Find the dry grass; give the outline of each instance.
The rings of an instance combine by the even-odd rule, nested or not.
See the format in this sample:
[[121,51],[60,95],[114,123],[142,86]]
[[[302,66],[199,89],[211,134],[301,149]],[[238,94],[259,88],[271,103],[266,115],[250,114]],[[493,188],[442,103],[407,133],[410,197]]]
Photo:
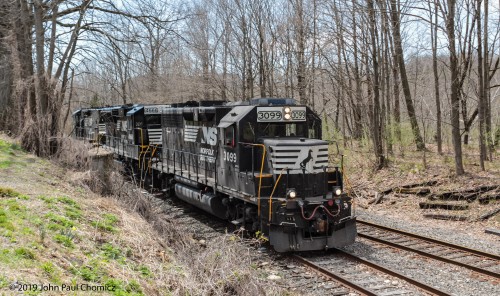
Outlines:
[[265,275],[254,268],[255,265],[249,253],[254,251],[247,250],[240,244],[237,236],[230,234],[222,234],[215,240],[203,246],[191,238],[196,234],[196,229],[188,230],[179,228],[175,221],[165,220],[164,216],[153,206],[158,201],[152,201],[153,197],[144,194],[142,190],[125,181],[120,173],[112,173],[112,180],[114,196],[122,206],[137,213],[151,225],[156,235],[163,243],[169,247],[178,265],[173,267],[183,279],[176,282],[174,294],[205,295],[259,295],[270,294],[274,295],[285,293],[281,289],[265,282]]
[[68,145],[65,154],[55,161],[63,167],[15,149],[10,140],[3,135],[0,141],[7,149],[0,149],[0,157],[13,156],[16,161],[0,172],[0,188],[11,188],[0,192],[8,192],[0,196],[0,257],[0,294],[9,293],[9,285],[14,282],[24,283],[79,284],[116,286],[117,292],[96,292],[95,295],[115,294],[124,295],[269,295],[288,294],[273,283],[268,283],[264,272],[256,268],[248,251],[238,243],[237,237],[229,234],[220,236],[217,242],[210,242],[204,247],[192,239],[193,234],[181,231],[174,221],[165,220],[154,204],[157,200],[145,194],[124,180],[120,174],[115,172],[109,175],[113,195],[104,196],[94,193],[91,189],[98,189],[101,181],[96,175],[84,169],[89,167],[83,156],[78,170],[69,167],[71,163],[71,155],[78,153],[85,156],[85,149]]

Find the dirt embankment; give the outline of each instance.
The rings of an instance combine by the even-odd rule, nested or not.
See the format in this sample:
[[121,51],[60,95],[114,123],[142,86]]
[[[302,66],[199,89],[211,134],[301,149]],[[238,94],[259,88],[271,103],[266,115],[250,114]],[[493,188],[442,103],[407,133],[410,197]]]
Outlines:
[[[78,294],[93,295],[226,295],[281,294],[280,289],[266,282],[266,275],[256,269],[250,256],[243,254],[231,234],[220,237],[220,243],[201,247],[190,235],[176,231],[175,221],[164,221],[156,216],[155,209],[139,192],[126,192],[120,179],[113,179],[114,185],[119,194],[103,196],[94,193],[89,187],[98,187],[100,181],[87,172],[74,170],[34,156],[23,151],[10,139],[0,136],[0,295],[17,295],[26,291],[34,295],[59,295]],[[60,157],[59,162],[86,161],[73,146],[64,156]]]

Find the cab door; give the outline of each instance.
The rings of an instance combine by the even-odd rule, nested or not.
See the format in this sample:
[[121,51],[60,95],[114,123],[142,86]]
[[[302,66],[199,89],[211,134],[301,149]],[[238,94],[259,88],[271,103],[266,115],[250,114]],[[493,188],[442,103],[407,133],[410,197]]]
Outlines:
[[238,157],[237,131],[236,124],[232,124],[225,127],[220,127],[220,140],[218,160],[219,160],[219,168],[217,171],[218,179],[218,183],[223,186],[231,188],[231,189],[240,190],[239,185],[238,178],[239,174]]

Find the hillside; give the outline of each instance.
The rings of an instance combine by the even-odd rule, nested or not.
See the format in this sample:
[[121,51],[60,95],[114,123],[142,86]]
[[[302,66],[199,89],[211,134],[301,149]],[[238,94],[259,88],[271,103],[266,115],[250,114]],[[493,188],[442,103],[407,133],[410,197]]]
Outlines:
[[[240,294],[253,294],[258,284],[267,275],[252,267],[251,259],[237,253],[237,247],[228,252],[224,248],[231,248],[234,240],[228,234],[221,239],[227,239],[227,244],[201,248],[190,236],[175,232],[175,224],[158,221],[153,226],[145,220],[153,218],[154,212],[146,205],[142,205],[142,217],[115,196],[103,196],[93,193],[82,179],[89,174],[74,171],[24,152],[8,138],[0,137],[0,267],[0,295],[18,295],[22,293],[29,295],[172,295],[226,294],[228,290]],[[173,239],[175,243],[168,242],[166,237]],[[262,289],[259,294],[267,294]]]

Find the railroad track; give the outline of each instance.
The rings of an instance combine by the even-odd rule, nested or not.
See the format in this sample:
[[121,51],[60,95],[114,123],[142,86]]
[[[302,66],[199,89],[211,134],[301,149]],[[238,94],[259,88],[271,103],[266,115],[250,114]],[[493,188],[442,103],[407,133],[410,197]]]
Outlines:
[[419,255],[462,267],[498,280],[500,279],[500,256],[461,246],[439,240],[400,230],[358,219],[357,221],[358,229],[358,236],[373,241],[399,249],[419,254]]
[[422,295],[451,295],[438,289],[413,279],[393,270],[387,268],[373,262],[343,251],[336,249],[326,253],[326,256],[314,256],[309,257],[296,254],[292,255],[293,259],[320,273],[330,279],[339,283],[337,290],[333,290],[329,295],[347,295],[346,289],[350,290],[358,294],[371,296]]

